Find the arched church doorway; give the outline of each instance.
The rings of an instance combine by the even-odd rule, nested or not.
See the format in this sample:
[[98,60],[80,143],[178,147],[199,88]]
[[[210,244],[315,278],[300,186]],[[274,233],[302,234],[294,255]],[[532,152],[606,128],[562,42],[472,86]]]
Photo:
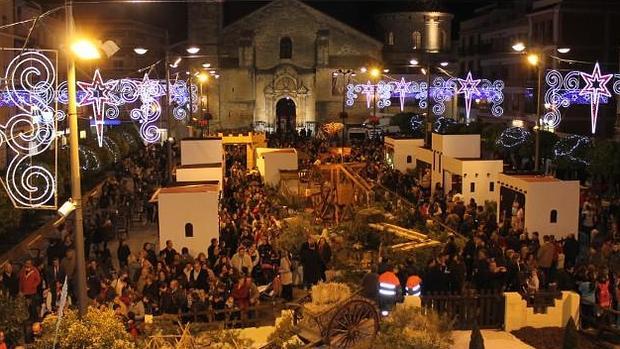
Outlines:
[[282,132],[290,132],[295,130],[296,124],[296,106],[294,102],[290,97],[279,99],[276,106],[277,131]]

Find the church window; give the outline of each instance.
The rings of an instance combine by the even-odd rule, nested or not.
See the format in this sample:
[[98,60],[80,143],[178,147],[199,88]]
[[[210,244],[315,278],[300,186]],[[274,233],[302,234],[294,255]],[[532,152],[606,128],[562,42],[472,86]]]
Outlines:
[[421,33],[417,31],[416,31],[412,33],[412,43],[413,49],[419,49],[421,48],[421,44],[422,38]]
[[292,49],[293,51],[292,40],[288,37],[282,37],[280,41],[280,59],[291,59],[292,57]]
[[389,32],[387,36],[387,44],[390,45],[394,45],[394,34],[393,32]]

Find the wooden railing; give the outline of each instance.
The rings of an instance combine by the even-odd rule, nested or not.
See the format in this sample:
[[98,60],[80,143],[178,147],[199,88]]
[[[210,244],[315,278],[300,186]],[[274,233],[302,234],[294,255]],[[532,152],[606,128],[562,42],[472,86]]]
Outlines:
[[169,320],[171,315],[184,322],[190,321],[191,322],[205,324],[209,327],[213,327],[213,329],[222,328],[256,327],[260,321],[265,321],[266,318],[275,319],[274,310],[275,306],[271,303],[263,303],[250,307],[243,311],[238,308],[213,309],[199,310],[195,308],[177,315],[173,314],[163,315],[154,317],[154,321]]
[[504,324],[505,302],[503,293],[493,291],[480,293],[476,292],[468,292],[461,294],[454,294],[442,292],[438,293],[428,294],[421,296],[422,309],[427,310],[432,310],[442,315],[446,316],[453,321],[453,328],[459,330],[465,330],[472,329],[476,322],[479,328],[494,329],[498,329],[502,328]]

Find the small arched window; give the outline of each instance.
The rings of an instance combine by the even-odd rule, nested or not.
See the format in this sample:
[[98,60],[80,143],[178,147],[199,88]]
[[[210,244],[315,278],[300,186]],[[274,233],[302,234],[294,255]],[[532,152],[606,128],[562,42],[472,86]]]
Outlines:
[[409,163],[407,164],[412,163],[412,156],[410,155],[408,155],[406,159],[406,162]]
[[280,39],[280,59],[291,59],[292,57],[292,48],[293,50],[292,44],[292,40],[288,37],[284,37]]
[[193,226],[191,223],[186,223],[185,226],[185,237],[194,237]]
[[412,43],[413,49],[419,49],[421,48],[421,44],[422,38],[421,33],[417,31],[416,31],[412,33]]
[[388,45],[394,45],[394,34],[393,32],[389,32],[386,39]]
[[557,223],[557,210],[553,209],[555,210],[551,210],[550,215],[550,223]]

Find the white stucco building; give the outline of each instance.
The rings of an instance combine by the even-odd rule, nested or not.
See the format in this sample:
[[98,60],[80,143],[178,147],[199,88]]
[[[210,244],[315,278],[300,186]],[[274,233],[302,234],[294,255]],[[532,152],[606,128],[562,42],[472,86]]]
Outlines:
[[277,186],[280,182],[280,171],[283,170],[287,171],[298,170],[298,158],[297,151],[293,148],[278,149],[272,148],[256,148],[256,166],[265,184],[272,186]]
[[203,139],[185,139],[181,140],[181,166],[176,168],[176,181],[179,183],[216,183],[221,188],[223,185],[223,178],[225,165],[222,137],[211,137]]
[[424,144],[424,139],[404,138],[399,138],[385,137],[384,139],[385,157],[386,161],[395,169],[403,173],[407,171],[415,168],[414,151],[417,147],[422,147]]
[[433,193],[437,185],[443,187],[446,192],[451,190],[462,195],[466,202],[473,198],[480,206],[486,201],[496,201],[496,184],[499,175],[503,170],[503,160],[486,160],[480,159],[480,135],[444,135],[433,133],[432,138],[432,150],[421,146],[414,147],[413,155],[414,167],[419,167],[421,171],[428,169],[431,174],[431,189]]
[[558,239],[571,234],[577,235],[579,220],[579,198],[580,190],[579,181],[563,181],[549,176],[513,175],[499,174],[498,179],[498,189],[496,193],[496,200],[498,204],[498,221],[502,222],[512,217],[512,206],[523,208],[524,218],[523,226],[529,233],[537,232],[541,235],[553,235]]
[[201,252],[205,252],[212,238],[219,238],[219,206],[220,190],[218,185],[210,184],[198,184],[163,188],[159,191],[157,198],[159,209],[159,245],[162,250],[167,240],[171,240],[177,250],[187,246],[193,256]]

